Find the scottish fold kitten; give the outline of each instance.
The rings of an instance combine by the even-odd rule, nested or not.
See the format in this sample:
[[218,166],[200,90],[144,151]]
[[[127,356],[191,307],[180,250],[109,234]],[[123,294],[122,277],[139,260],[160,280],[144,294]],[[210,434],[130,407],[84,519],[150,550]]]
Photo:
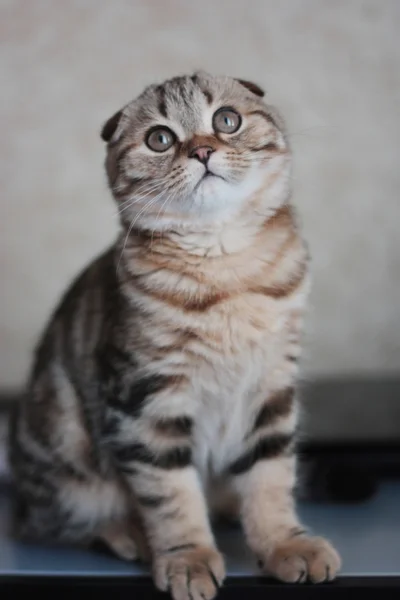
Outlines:
[[335,577],[341,561],[328,541],[308,534],[296,516],[293,495],[296,478],[295,434],[298,417],[296,389],[302,325],[309,289],[308,255],[292,209],[290,187],[291,153],[282,117],[264,101],[260,87],[245,81],[199,73],[151,86],[111,118],[103,127],[108,181],[120,213],[121,228],[115,243],[77,277],[56,308],[37,348],[28,392],[13,423],[10,455],[19,501],[19,532],[24,537],[81,544],[102,538],[121,558],[151,560],[156,587],[170,591],[175,600],[213,599],[224,579],[224,561],[215,544],[209,518],[216,514],[240,519],[247,542],[265,572],[285,582],[321,582]]

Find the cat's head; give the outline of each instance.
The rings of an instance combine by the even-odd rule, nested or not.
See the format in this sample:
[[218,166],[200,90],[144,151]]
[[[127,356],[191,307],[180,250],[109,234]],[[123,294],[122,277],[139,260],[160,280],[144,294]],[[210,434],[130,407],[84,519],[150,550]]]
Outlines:
[[145,228],[156,229],[228,220],[255,205],[249,201],[257,194],[262,200],[257,209],[269,212],[287,200],[290,163],[290,152],[282,119],[277,111],[263,102],[264,93],[257,85],[228,77],[217,77],[201,72],[191,76],[177,77],[158,85],[151,86],[107,121],[102,129],[102,139],[107,142],[106,167],[109,183],[119,207],[123,222]]

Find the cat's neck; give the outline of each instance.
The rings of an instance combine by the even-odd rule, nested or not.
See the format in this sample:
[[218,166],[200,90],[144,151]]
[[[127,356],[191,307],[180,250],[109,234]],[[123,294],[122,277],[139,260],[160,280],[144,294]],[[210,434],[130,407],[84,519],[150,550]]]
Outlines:
[[175,224],[154,229],[145,225],[132,228],[127,225],[122,229],[119,246],[141,248],[146,251],[169,255],[177,253],[195,257],[212,258],[223,257],[239,254],[252,246],[259,235],[265,228],[265,224],[269,221],[273,222],[281,214],[290,212],[289,205],[286,203],[278,207],[260,211],[258,206],[246,207],[246,211],[238,214],[228,220],[216,220],[212,222],[185,223]]
[[297,235],[292,209],[289,204],[284,204],[270,216],[258,215],[256,219],[242,220],[229,226],[217,225],[209,230],[195,231],[178,231],[154,232],[139,230],[130,236],[122,250],[122,236],[117,249],[120,263],[126,275],[140,278],[161,269],[197,280],[212,287],[225,289],[245,283],[249,278],[256,280],[260,272],[273,263],[288,241]]
[[166,238],[181,251],[193,256],[206,259],[211,258],[225,257],[231,255],[238,254],[251,246],[261,226],[261,222],[245,222],[238,220],[234,222],[215,224],[201,229],[191,228],[166,232],[162,237]]

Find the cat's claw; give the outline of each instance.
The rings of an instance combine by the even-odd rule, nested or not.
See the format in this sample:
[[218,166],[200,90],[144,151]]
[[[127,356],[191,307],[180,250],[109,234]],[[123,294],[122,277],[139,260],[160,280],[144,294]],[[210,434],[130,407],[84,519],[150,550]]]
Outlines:
[[224,562],[222,556],[216,549],[207,547],[197,547],[193,549],[162,554],[155,557],[153,567],[154,580],[157,587],[162,591],[169,591],[174,600],[212,600],[216,596],[225,576]]
[[320,583],[334,579],[341,566],[341,560],[337,552],[327,540],[319,537],[299,536],[290,539],[280,543],[269,553],[265,556],[260,558],[260,562],[263,569],[270,575],[284,582],[297,583],[301,583],[308,581],[315,583]]

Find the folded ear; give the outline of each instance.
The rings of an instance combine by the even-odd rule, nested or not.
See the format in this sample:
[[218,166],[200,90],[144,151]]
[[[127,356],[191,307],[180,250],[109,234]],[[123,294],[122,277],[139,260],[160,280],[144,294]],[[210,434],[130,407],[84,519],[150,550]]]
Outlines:
[[256,95],[262,97],[264,97],[265,93],[257,84],[244,80],[240,79],[237,79],[238,82],[247,89]]
[[101,132],[101,137],[105,142],[109,142],[115,134],[123,112],[122,108],[110,118],[104,125]]

